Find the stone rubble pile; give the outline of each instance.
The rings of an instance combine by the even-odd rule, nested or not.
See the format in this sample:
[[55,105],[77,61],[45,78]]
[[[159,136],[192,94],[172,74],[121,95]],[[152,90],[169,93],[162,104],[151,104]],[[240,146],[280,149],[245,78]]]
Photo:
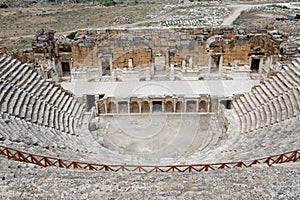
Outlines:
[[177,12],[178,14],[165,17],[157,21],[162,26],[201,26],[220,25],[222,22],[224,17],[228,15],[229,13],[229,9],[225,7],[201,7],[197,8],[194,8],[182,9]]
[[122,15],[124,16],[118,16],[113,19],[113,23],[116,24],[128,24],[133,23],[133,21],[132,17],[127,15]]
[[161,26],[203,26],[220,25],[222,22],[225,16],[229,15],[230,11],[229,7],[220,7],[218,2],[188,2],[190,1],[184,3],[172,4],[165,5],[162,10],[160,10],[156,13],[151,14],[147,15],[148,18],[153,19],[166,14],[169,12],[175,12],[171,15],[168,15],[161,18],[158,20],[152,22]]

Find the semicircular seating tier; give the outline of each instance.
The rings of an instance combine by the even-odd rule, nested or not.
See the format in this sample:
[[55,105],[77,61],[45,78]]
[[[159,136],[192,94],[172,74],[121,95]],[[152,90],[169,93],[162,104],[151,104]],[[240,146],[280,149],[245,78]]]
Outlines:
[[45,80],[37,71],[32,64],[22,63],[8,55],[4,54],[0,52],[0,141],[7,140],[13,142],[20,142],[45,146],[50,146],[56,142],[60,142],[58,138],[62,137],[61,141],[67,140],[78,135],[78,130],[84,110],[84,104],[79,103],[72,93],[65,90],[58,85]]
[[299,86],[300,82],[300,59],[298,58],[290,62],[281,62],[280,64],[281,70],[277,72],[268,79],[253,87],[249,93],[245,93],[240,95],[236,95],[232,104],[239,117],[240,123],[240,129],[241,133],[247,133],[259,129],[267,127],[271,125],[291,118],[300,115],[300,90]]

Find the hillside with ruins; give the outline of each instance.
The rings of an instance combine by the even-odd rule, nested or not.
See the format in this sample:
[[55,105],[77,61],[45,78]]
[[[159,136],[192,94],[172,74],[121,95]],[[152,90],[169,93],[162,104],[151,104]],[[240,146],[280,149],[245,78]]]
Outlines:
[[243,1],[226,0],[212,1],[184,0],[151,1],[137,0],[82,0],[24,1],[2,0],[0,4],[0,176],[0,199],[300,199],[300,137],[300,1],[269,1],[265,0]]

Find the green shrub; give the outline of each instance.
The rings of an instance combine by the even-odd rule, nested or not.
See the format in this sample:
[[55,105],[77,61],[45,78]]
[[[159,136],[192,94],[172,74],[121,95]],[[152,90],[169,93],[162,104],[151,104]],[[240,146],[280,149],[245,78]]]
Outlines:
[[73,32],[71,33],[65,37],[69,38],[67,39],[74,39],[77,33],[78,32]]
[[2,4],[0,4],[0,8],[8,8],[8,5],[4,3]]

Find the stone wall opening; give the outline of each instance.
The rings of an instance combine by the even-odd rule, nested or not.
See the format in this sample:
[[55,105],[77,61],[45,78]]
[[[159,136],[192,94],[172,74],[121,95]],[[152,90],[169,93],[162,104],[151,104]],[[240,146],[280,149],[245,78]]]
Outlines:
[[98,113],[101,114],[105,114],[106,112],[105,104],[103,100],[100,100],[98,104]]
[[165,112],[173,112],[174,108],[173,107],[173,102],[169,101],[168,100],[165,104]]
[[70,63],[68,62],[61,62],[62,73],[63,77],[71,76],[69,75],[71,74]]
[[259,58],[252,58],[251,63],[251,72],[254,73],[258,73],[259,72],[260,60]]
[[199,112],[207,112],[207,102],[203,100],[202,99],[199,103]]
[[176,103],[176,107],[175,112],[179,113],[183,111],[183,106],[182,101],[181,103],[180,101]]
[[227,109],[232,109],[232,100],[221,100],[220,103],[222,105]]
[[109,102],[107,108],[107,112],[110,113],[116,113],[116,104],[113,102]]
[[186,112],[196,112],[197,108],[196,110],[197,105],[195,104],[197,104],[195,100],[189,100],[188,102],[187,100],[186,107]]
[[153,101],[153,112],[162,112],[162,101]]
[[157,54],[156,53],[154,62],[155,66],[155,71],[164,71],[165,69],[166,63],[166,59],[164,55],[160,54]]
[[91,109],[91,108],[95,106],[95,95],[86,95],[86,110],[88,113]]
[[145,101],[143,101],[141,105],[141,112],[144,113],[149,113],[150,111],[150,106],[149,102]]
[[128,113],[128,102],[126,101],[122,101],[118,102],[118,113]]
[[138,102],[134,101],[135,102],[131,102],[130,105],[130,113],[139,113],[139,106]]
[[221,55],[212,55],[212,69],[213,71],[215,69],[217,72],[220,64],[220,59]]

